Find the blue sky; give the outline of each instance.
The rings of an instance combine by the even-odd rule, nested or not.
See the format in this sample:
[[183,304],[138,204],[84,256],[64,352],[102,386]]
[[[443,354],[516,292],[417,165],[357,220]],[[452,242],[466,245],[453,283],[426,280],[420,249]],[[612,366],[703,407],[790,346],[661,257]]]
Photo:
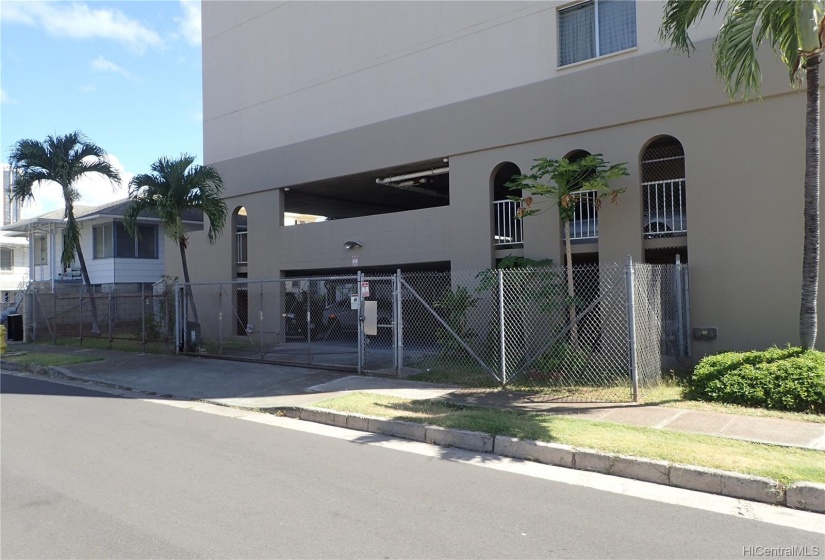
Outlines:
[[[80,130],[110,154],[111,160],[127,180],[135,173],[149,172],[149,165],[162,155],[174,157],[186,151],[202,159],[202,115],[200,2],[195,0],[172,1],[54,1],[42,2],[1,0],[0,5],[0,143],[3,161],[7,163],[10,147],[22,137],[42,141],[48,135]],[[127,196],[125,185],[115,193],[106,181],[92,179],[80,185],[83,203],[97,204]],[[58,189],[47,186],[37,195],[36,204],[23,210],[26,217],[62,207]]]

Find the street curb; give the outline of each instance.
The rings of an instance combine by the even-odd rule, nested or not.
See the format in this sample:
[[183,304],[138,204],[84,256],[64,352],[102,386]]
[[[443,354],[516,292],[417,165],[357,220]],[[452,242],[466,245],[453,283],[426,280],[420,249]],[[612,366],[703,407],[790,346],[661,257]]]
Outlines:
[[297,413],[284,410],[285,415],[327,424],[439,445],[527,460],[549,465],[601,473],[648,482],[819,513],[825,513],[825,485],[805,482],[796,483],[787,487],[772,479],[701,467],[615,454],[564,445],[468,431],[345,413],[311,407],[297,407]]
[[[772,479],[707,468],[636,457],[619,455],[565,445],[441,427],[356,414],[343,413],[333,410],[306,406],[278,408],[276,412],[296,419],[434,444],[535,462],[549,465],[588,471],[764,503],[818,513],[825,513],[825,485],[811,482],[797,482],[787,487]],[[130,387],[90,380],[75,375],[66,369],[54,366],[24,365],[3,361],[4,371],[28,373],[105,386],[126,391],[136,391]],[[155,394],[137,391],[146,395]]]

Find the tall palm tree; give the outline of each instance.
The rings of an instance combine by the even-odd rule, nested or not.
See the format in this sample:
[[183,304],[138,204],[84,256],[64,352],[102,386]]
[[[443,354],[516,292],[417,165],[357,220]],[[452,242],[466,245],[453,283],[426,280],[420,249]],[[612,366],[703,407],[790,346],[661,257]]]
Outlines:
[[179,247],[187,296],[194,322],[198,322],[197,312],[192,295],[186,252],[188,241],[187,230],[183,222],[184,212],[191,210],[201,211],[209,221],[208,240],[213,244],[225,225],[227,208],[220,195],[223,188],[223,181],[219,173],[211,166],[192,165],[196,157],[184,153],[177,159],[161,157],[151,167],[151,173],[134,176],[129,185],[129,196],[131,203],[124,216],[124,226],[131,236],[138,236],[137,219],[142,212],[150,211],[157,214],[169,238],[176,242]]
[[[807,89],[805,168],[804,191],[804,230],[802,283],[799,327],[802,349],[813,349],[817,334],[817,297],[819,277],[820,226],[819,220],[820,159],[820,65],[825,35],[825,3],[821,0],[730,0],[726,3],[716,2],[713,12],[716,16],[724,10],[722,25],[713,45],[716,72],[723,81],[729,97],[742,96],[746,98],[759,94],[762,75],[756,54],[760,45],[765,41],[788,68],[792,85],[799,84],[804,70]],[[712,0],[667,0],[659,38],[678,51],[690,53],[695,47],[689,36],[689,29],[706,15]]]
[[[578,329],[576,323],[576,300],[572,262],[571,223],[574,219],[577,205],[582,204],[594,204],[597,208],[604,197],[609,197],[613,203],[624,189],[611,186],[610,181],[628,175],[625,163],[610,164],[603,159],[601,154],[589,154],[575,159],[562,158],[559,160],[539,157],[531,169],[532,173],[515,177],[506,186],[512,190],[518,191],[520,196],[509,197],[522,203],[522,207],[519,211],[519,218],[537,214],[544,210],[534,205],[534,196],[548,197],[558,209],[560,219],[564,227],[569,320],[570,324],[570,341],[573,348],[578,348]],[[581,195],[586,192],[593,193],[589,198]],[[525,197],[521,196],[525,192],[529,194]]]
[[93,334],[100,334],[96,303],[80,241],[81,237],[79,225],[74,214],[74,203],[81,198],[76,186],[79,179],[87,174],[96,173],[108,178],[114,186],[120,185],[120,174],[106,159],[106,152],[76,130],[63,136],[49,136],[42,142],[29,139],[20,140],[13,145],[9,161],[11,166],[17,173],[12,189],[12,199],[23,201],[34,199],[34,188],[41,183],[52,182],[59,184],[62,189],[65,208],[64,242],[61,260],[64,267],[70,267],[76,255],[80,265],[82,277],[90,299]]

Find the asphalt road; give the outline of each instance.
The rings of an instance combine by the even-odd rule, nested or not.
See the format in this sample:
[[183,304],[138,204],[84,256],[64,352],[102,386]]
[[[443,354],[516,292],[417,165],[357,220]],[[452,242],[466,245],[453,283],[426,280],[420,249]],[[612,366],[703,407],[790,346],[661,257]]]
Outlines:
[[359,443],[100,393],[45,381],[1,375],[0,552],[3,558],[552,558],[741,558],[766,547],[803,547],[825,558],[822,534],[501,471]]

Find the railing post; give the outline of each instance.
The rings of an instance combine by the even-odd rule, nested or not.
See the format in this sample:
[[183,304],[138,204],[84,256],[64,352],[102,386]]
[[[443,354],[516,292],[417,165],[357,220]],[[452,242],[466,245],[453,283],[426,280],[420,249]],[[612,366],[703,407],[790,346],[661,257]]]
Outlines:
[[677,253],[675,265],[675,284],[678,328],[677,333],[677,347],[680,360],[685,357],[685,349],[684,333],[685,335],[683,309],[684,297],[682,283],[682,266],[680,257]]
[[639,388],[637,358],[637,353],[635,328],[634,276],[632,256],[628,255],[626,265],[627,314],[628,322],[628,331],[630,376],[632,388],[632,394],[633,402],[639,402]]
[[505,301],[504,294],[504,270],[498,270],[499,299],[499,318],[500,340],[500,355],[501,361],[500,365],[501,371],[501,379],[502,387],[506,386],[507,379],[506,372],[506,344],[505,321],[505,316],[504,305]]

